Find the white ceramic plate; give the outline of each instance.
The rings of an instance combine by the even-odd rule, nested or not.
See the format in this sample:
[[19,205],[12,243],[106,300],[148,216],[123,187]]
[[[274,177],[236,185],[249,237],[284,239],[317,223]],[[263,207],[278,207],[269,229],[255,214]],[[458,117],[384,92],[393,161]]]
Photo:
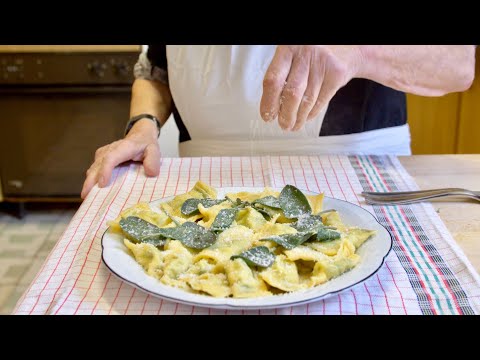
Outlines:
[[[358,285],[376,273],[381,267],[393,244],[390,233],[379,223],[371,213],[360,207],[346,201],[324,197],[324,209],[338,209],[343,222],[349,226],[355,226],[367,229],[377,230],[377,234],[365,242],[357,251],[361,258],[360,263],[350,271],[317,287],[286,294],[255,298],[240,299],[236,298],[216,298],[205,295],[187,293],[180,289],[165,285],[158,280],[146,274],[141,266],[135,260],[123,243],[122,236],[114,233],[107,229],[102,238],[102,260],[112,273],[122,280],[149,294],[168,300],[194,306],[236,310],[268,309],[292,306],[314,302]],[[242,191],[261,192],[263,188],[242,187],[216,188],[220,199],[225,193]],[[157,208],[159,203],[171,200],[173,196],[151,202],[152,208]],[[301,189],[306,194],[315,194],[310,192]]]

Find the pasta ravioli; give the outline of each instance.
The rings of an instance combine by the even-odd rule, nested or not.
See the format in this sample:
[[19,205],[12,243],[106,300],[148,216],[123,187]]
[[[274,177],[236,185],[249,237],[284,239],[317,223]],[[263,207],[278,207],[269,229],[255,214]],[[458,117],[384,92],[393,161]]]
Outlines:
[[217,199],[217,191],[199,180],[189,192],[177,196],[154,209],[149,204],[141,203],[121,213],[118,218],[110,223],[111,230],[123,235],[125,245],[147,274],[167,285],[177,287],[189,292],[218,297],[248,298],[275,295],[314,287],[324,283],[350,270],[358,264],[360,257],[355,251],[376,232],[348,226],[342,222],[340,215],[336,210],[323,210],[323,195],[305,195],[298,189],[290,185],[285,186],[280,192],[267,188],[260,192],[242,192],[226,194],[224,199]]

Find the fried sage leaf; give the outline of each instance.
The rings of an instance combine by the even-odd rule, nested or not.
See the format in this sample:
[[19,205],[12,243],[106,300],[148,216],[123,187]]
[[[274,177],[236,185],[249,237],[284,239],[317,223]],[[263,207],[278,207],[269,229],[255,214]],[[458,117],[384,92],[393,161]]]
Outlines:
[[293,234],[286,234],[270,236],[270,237],[259,240],[262,241],[272,241],[283,247],[288,250],[290,250],[300,245],[308,240],[315,235],[315,232],[300,232]]
[[269,267],[274,263],[275,259],[275,255],[269,251],[267,247],[263,246],[259,246],[250,249],[241,253],[242,254],[232,256],[231,259],[233,260],[237,258],[240,258],[245,261],[248,265],[252,266]]
[[155,246],[161,246],[165,244],[166,238],[159,232],[160,228],[155,225],[148,222],[138,217],[134,216],[129,216],[129,217],[121,219],[119,223],[122,230],[128,239],[132,240],[134,242],[142,242],[151,244]]
[[233,208],[229,209],[224,209],[220,210],[212,224],[210,228],[211,231],[220,232],[228,228],[232,224],[236,217],[238,210],[237,208]]
[[186,216],[191,216],[199,213],[198,206],[200,204],[201,204],[206,208],[208,208],[221,203],[225,201],[227,199],[213,199],[209,198],[203,199],[192,198],[187,200],[182,204],[181,211],[181,213]]
[[320,228],[324,226],[320,215],[309,215],[307,216],[302,216],[298,218],[298,220],[294,223],[290,225],[294,228],[299,232],[317,232],[319,228]]
[[307,198],[299,189],[291,185],[286,185],[282,190],[279,197],[280,206],[284,213],[285,217],[290,218],[297,218],[303,215],[307,214],[311,214],[312,210]]
[[120,221],[120,226],[128,238],[136,242],[142,242],[149,243],[156,246],[164,245],[167,239],[172,239],[177,240],[187,247],[198,249],[206,248],[216,242],[216,234],[193,222],[186,222],[179,226],[170,228],[160,228],[140,218],[134,216],[130,216]]
[[261,198],[254,201],[253,204],[259,204],[270,207],[271,208],[278,209],[282,209],[281,204],[279,200],[273,196],[268,196]]
[[338,232],[326,227],[323,227],[319,228],[317,233],[316,236],[316,240],[320,242],[325,242],[335,240],[340,238],[341,234]]
[[216,242],[217,238],[215,233],[201,226],[194,222],[185,222],[180,226],[173,228],[166,228],[160,229],[163,235],[166,237],[180,241],[183,245],[190,248],[199,249],[203,249],[212,245]]

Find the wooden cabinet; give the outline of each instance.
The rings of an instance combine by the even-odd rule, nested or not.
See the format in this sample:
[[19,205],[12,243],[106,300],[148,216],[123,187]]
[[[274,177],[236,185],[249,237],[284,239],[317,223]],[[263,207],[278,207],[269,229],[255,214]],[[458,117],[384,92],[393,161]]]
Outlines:
[[457,154],[480,153],[480,142],[478,138],[480,134],[480,53],[477,48],[476,77],[473,84],[469,90],[462,93],[455,93],[440,97],[424,97],[407,94],[407,109],[412,138],[412,154]]

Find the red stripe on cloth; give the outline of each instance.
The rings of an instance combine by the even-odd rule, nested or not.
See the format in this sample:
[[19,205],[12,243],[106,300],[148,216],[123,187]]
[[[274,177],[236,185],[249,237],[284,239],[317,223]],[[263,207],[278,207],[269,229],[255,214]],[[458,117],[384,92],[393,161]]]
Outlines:
[[271,174],[275,189],[277,187],[275,174],[274,172],[272,160],[271,158],[273,157],[270,156],[268,157],[270,166]]
[[[166,187],[167,189],[169,178],[170,180],[171,169],[173,161],[173,159],[170,159],[170,163],[168,169],[167,175],[167,179],[164,185],[163,193],[162,194],[162,198],[165,197]],[[163,299],[160,299],[159,307],[157,313],[157,315],[160,314],[161,310],[163,306]]]
[[181,177],[180,175],[182,171],[183,162],[184,158],[180,158],[180,163],[178,167],[178,172],[176,184],[174,192],[174,195],[177,195],[179,182]]
[[331,188],[330,183],[327,176],[324,168],[320,157],[318,156],[317,155],[317,160],[319,163],[323,173],[325,179],[330,192],[330,196],[334,197],[334,194]]
[[[428,292],[427,293],[426,287],[418,271],[415,267],[413,262],[402,243],[399,239],[400,239],[399,235],[389,218],[384,208],[380,207],[381,210],[386,220],[389,224],[391,228],[394,233],[398,243],[404,255],[409,262],[413,270],[417,275],[418,280],[426,295],[430,303],[432,312],[436,314],[432,299]],[[365,177],[369,185],[371,190],[375,189],[369,178],[365,172],[364,168],[363,168],[358,159],[358,157],[354,158]]]
[[223,167],[223,157],[220,157],[220,187],[223,187],[223,181],[222,177]]
[[98,298],[93,309],[92,308],[91,314],[93,314],[97,307],[100,300],[103,296],[106,290],[107,286],[108,283],[110,279],[112,274],[110,272],[106,281],[103,289],[102,292]]
[[[181,158],[178,175],[177,184],[175,191],[175,195],[177,195],[178,186],[178,182],[180,178],[181,169],[183,161],[183,158]],[[174,315],[176,315],[178,311],[179,303],[177,302],[175,306],[174,313]],[[188,192],[189,188],[189,180],[188,180],[186,185],[187,189],[186,189],[185,193]],[[191,165],[191,160],[190,158],[189,171],[189,175],[190,173]],[[193,314],[193,310],[192,308],[192,312]],[[190,179],[190,174],[189,176]],[[221,170],[221,167],[220,168]]]
[[308,157],[308,159],[315,181],[317,188],[317,190],[320,194],[322,191],[322,190],[320,186],[319,185],[315,170],[313,166],[311,161],[311,157]]
[[[415,267],[409,255],[407,254],[406,250],[398,239],[399,239],[398,233],[397,236],[396,234],[397,242],[401,248],[404,255],[407,258],[413,269],[417,275],[419,282],[424,290],[425,293],[430,302],[431,306],[431,309],[435,312],[433,305],[433,302],[431,298],[428,294],[426,290],[425,284],[424,284],[419,275],[419,273]],[[369,185],[371,190],[374,190],[374,187],[369,178],[365,172],[357,157],[355,159],[357,163]],[[381,207],[381,211],[382,211],[391,228],[396,232],[383,207]]]
[[461,314],[463,314],[462,310],[458,303],[456,295],[454,294],[450,285],[446,280],[443,273],[441,271],[434,260],[431,256],[430,253],[425,247],[423,243],[419,238],[418,235],[412,226],[402,207],[399,207],[401,213],[411,232],[414,236],[417,241],[420,245],[431,262],[439,275],[440,278],[446,287],[448,291],[454,300],[457,311]]
[[399,293],[402,304],[403,309],[405,314],[407,314],[407,312],[404,301],[403,296],[396,282],[392,272],[388,264],[388,262],[389,261],[385,260],[385,264],[392,278],[392,280],[398,293]]
[[209,185],[212,186],[213,186],[212,181],[212,164],[213,158],[209,158],[210,165],[209,168]]
[[[444,275],[439,268],[427,249],[425,247],[423,243],[419,238],[417,232],[413,228],[411,224],[402,207],[400,205],[399,209],[405,222],[417,241],[424,251],[424,252],[433,265],[437,273],[446,287],[448,291],[454,300],[457,311],[461,314],[463,314],[463,312],[459,305],[456,297],[452,290],[450,285],[445,279]],[[374,167],[378,175],[382,182],[386,187],[390,191],[392,191],[388,184],[384,178],[380,171],[371,157],[370,158],[370,162]]]
[[[92,205],[95,201],[98,195],[102,191],[97,191],[92,201],[84,214],[78,224],[75,230],[64,249],[55,266],[54,269],[39,294],[35,303],[29,313],[30,315],[33,312],[46,287],[49,283],[51,279],[56,271],[63,257],[75,236],[83,220],[88,213]],[[103,202],[107,198],[111,191],[112,191],[113,187],[111,187],[103,200]],[[58,291],[60,287],[58,287],[54,295],[52,300],[52,304]],[[73,259],[72,262],[69,267],[69,268],[65,274],[64,279],[73,263]],[[115,182],[117,178],[120,171],[119,170],[116,174],[114,181]],[[98,208],[95,217],[98,213],[101,208]],[[79,247],[81,245],[81,241],[80,243]],[[87,232],[88,234],[88,229]],[[47,311],[48,313],[48,308]]]
[[251,171],[252,185],[254,188],[255,186],[255,181],[254,172],[252,160],[252,157],[249,157],[250,167]]
[[168,186],[168,183],[170,179],[172,163],[173,163],[173,159],[170,159],[170,163],[168,168],[167,177],[162,194],[162,198],[166,197],[165,196],[166,190]]
[[262,175],[263,186],[266,187],[271,185],[269,184],[267,184],[264,172],[264,168],[262,158],[259,158],[260,166],[261,171]]
[[[58,308],[55,313],[56,315],[66,302],[72,293],[78,281],[82,274],[84,268],[92,247],[98,234],[99,229],[102,228],[102,225],[112,205],[116,199],[122,188],[125,182],[128,177],[128,170],[117,192],[109,205],[102,218],[95,233],[93,238],[90,243],[85,259],[82,265],[78,275],[74,283],[67,296],[62,303]],[[141,167],[137,165],[138,166],[136,178],[133,184],[129,195],[125,201],[126,202],[130,196],[135,183],[140,171]],[[82,239],[76,253],[77,253],[80,248],[82,243],[89,231],[93,223],[92,221],[89,228]],[[71,267],[69,267],[57,291],[58,291],[63,283]],[[86,294],[80,302],[75,312],[75,314],[85,298]],[[99,209],[103,208],[103,201]],[[75,253],[74,260],[76,256]],[[99,259],[99,264],[101,262]],[[74,261],[70,264],[72,265]],[[55,292],[54,299],[56,295]],[[111,186],[113,187],[113,183]],[[94,278],[93,276],[92,282]]]
[[283,186],[287,185],[287,183],[285,179],[285,177],[283,165],[281,159],[280,155],[279,157],[278,155],[278,160],[281,170],[282,178],[283,182]]
[[297,158],[301,168],[303,177],[306,187],[307,190],[310,191],[311,191],[309,186],[308,183],[307,178],[306,176],[304,167],[302,162],[301,157],[298,156]]
[[161,160],[159,171],[159,175],[156,178],[154,184],[154,185],[149,201],[151,202],[156,192],[156,188],[158,181],[162,174],[163,162],[162,157]]
[[112,303],[108,312],[108,315],[110,315],[112,311],[113,307],[113,306],[115,303],[117,299],[121,289],[124,283],[122,280],[120,283],[120,285],[118,289],[114,299]]
[[344,198],[344,200],[347,200],[347,198],[339,181],[336,170],[331,161],[330,155],[328,158],[329,161],[334,174],[338,185],[341,191],[342,195]]
[[242,187],[246,186],[245,185],[244,183],[243,168],[243,157],[240,157],[240,169],[241,179]]
[[[187,180],[185,193],[189,191],[190,189],[190,183],[191,173],[192,165],[194,161],[193,158],[190,158],[190,160],[188,170],[188,176]],[[195,311],[195,306],[192,306],[191,316],[192,315],[193,315]]]
[[[94,283],[101,265],[102,263],[101,259],[99,259],[98,264],[92,279],[85,294],[75,310],[74,315],[75,315],[80,307],[80,306],[87,296],[90,291],[91,288],[93,283]],[[147,183],[148,178],[146,177],[145,176],[145,180],[143,183],[142,191],[137,201],[138,202],[141,200],[143,193],[145,190],[145,186]],[[132,299],[136,289],[133,290],[132,296],[128,302],[127,307],[125,310],[125,314],[126,314],[130,305],[130,302]],[[121,208],[119,213],[121,213],[125,205],[128,201],[128,197],[126,201],[125,199],[125,203],[122,208]],[[95,234],[96,238],[97,234]],[[131,195],[131,190],[130,193]],[[87,257],[88,259],[88,254]]]
[[[355,190],[354,190],[353,186],[350,181],[349,177],[344,167],[342,161],[341,163],[341,159],[337,155],[340,164],[341,166],[346,179],[347,179],[349,185],[351,189],[353,194],[354,194],[357,201],[357,205],[361,206],[360,203],[360,201]],[[338,178],[337,179],[338,181]]]
[[[33,286],[37,281],[37,280],[43,272],[46,266],[52,258],[53,253],[54,253],[59,246],[61,242],[62,241],[57,241],[55,245],[51,251],[42,265],[40,269],[35,276],[33,280],[28,287],[26,291],[25,291],[12,312],[12,314],[16,313],[20,304],[28,297],[29,298],[33,296],[27,296],[28,292],[29,293]],[[59,239],[63,239],[68,229],[68,226],[62,233],[59,238]],[[77,213],[72,219],[70,223],[71,225],[75,221],[77,216],[78,212]]]
[[[135,287],[134,290],[127,304],[127,306],[125,310],[124,315],[127,314],[131,301],[133,298],[135,294],[137,289]],[[148,178],[146,177],[143,185],[142,190],[138,198],[137,203],[138,203],[141,201],[145,188]],[[90,286],[92,285],[94,281],[99,268],[101,263],[101,261],[99,261],[99,264],[97,270],[91,283],[90,282]],[[122,209],[120,212],[124,209],[122,207]]]
[[290,168],[290,170],[292,174],[293,181],[295,185],[295,187],[299,187],[296,180],[294,169],[291,161],[291,157],[290,156],[288,157]]
[[358,306],[356,297],[355,293],[356,292],[352,289],[350,290],[352,294],[354,299],[355,309],[355,314],[358,315]]
[[[152,202],[152,199],[155,193],[155,190],[159,179],[162,173],[162,171],[161,173],[163,161],[160,165],[159,174],[156,178],[155,180],[153,189],[149,199],[149,202]],[[150,295],[148,293],[143,304],[141,311],[142,316],[144,313],[145,307],[149,299]]]
[[401,241],[399,241],[400,237],[396,229],[393,225],[384,208],[382,207],[381,206],[381,210],[387,222],[388,222],[394,233],[398,243],[404,254],[404,255],[408,260],[411,265],[413,270],[416,274],[419,282],[425,293],[431,305],[431,309],[435,315],[437,313],[433,305],[433,301],[430,295],[427,291],[426,287],[423,281],[420,277],[419,271],[415,267],[413,262],[409,255],[408,255],[406,250]]
[[372,314],[375,315],[375,312],[372,300],[372,296],[371,296],[370,292],[367,287],[366,282],[364,282],[364,286],[369,298],[371,310],[372,310]]
[[[341,166],[346,177],[353,194],[354,194],[357,201],[357,204],[360,205],[360,202],[356,192],[355,191],[351,183],[349,178],[346,173],[345,169],[339,157],[337,155],[337,158]],[[329,156],[329,161],[334,173],[338,185],[342,192],[344,199],[347,200],[347,198],[340,183],[338,175],[336,170],[331,161],[331,159]],[[381,281],[377,273],[377,278],[380,285],[381,289],[384,294],[384,298],[385,298],[389,314],[391,314],[391,310],[388,302],[387,295],[381,283]]]
[[389,315],[391,315],[391,311],[388,300],[387,296],[382,284],[382,281],[381,281],[379,276],[377,272],[376,278],[377,277],[379,285],[380,285],[381,289],[384,294],[384,298],[386,303]]

